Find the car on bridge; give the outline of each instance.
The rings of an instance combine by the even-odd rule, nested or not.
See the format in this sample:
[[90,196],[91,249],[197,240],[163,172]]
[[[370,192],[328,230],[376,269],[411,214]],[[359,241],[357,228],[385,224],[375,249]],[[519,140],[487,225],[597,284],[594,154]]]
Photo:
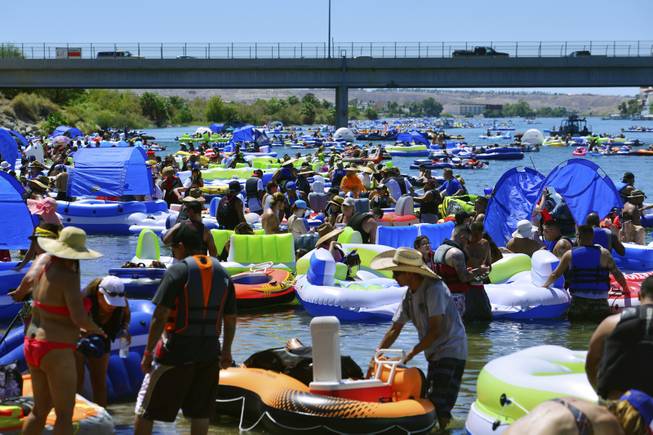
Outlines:
[[466,57],[483,56],[504,57],[508,57],[509,55],[508,53],[500,52],[496,51],[494,48],[490,47],[477,46],[472,49],[454,50],[452,54],[453,57]]
[[136,56],[131,53],[132,52],[126,51],[102,51],[97,53],[96,57],[99,59],[112,58],[131,58],[138,59],[143,57]]

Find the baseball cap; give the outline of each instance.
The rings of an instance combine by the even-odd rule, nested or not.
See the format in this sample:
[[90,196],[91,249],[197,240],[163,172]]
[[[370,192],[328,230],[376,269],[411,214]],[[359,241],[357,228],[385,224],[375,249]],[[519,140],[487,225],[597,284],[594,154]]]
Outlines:
[[292,205],[297,209],[307,209],[307,203],[303,200],[296,200],[294,204]]
[[235,192],[237,193],[241,191],[241,186],[239,181],[233,180],[229,182],[228,187],[229,191],[231,192]]
[[124,287],[124,284],[120,278],[110,275],[103,278],[98,287],[99,293],[103,295],[105,301],[110,305],[117,307],[125,307],[127,304]]
[[344,206],[348,206],[353,207],[355,206],[355,201],[353,198],[349,197],[346,197],[342,205]]

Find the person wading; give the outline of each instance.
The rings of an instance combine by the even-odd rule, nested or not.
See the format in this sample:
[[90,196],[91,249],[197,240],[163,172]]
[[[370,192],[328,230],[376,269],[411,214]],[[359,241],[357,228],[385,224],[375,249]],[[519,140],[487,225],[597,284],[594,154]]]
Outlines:
[[88,317],[84,308],[80,288],[79,260],[100,258],[102,254],[86,248],[86,233],[77,227],[67,227],[62,230],[57,239],[40,237],[36,240],[45,253],[37,257],[35,266],[30,269],[23,280],[31,284],[25,284],[26,289],[33,286],[33,309],[31,321],[26,331],[24,343],[24,354],[31,376],[34,401],[34,407],[24,422],[23,434],[39,434],[43,432],[47,417],[53,407],[57,416],[53,432],[60,434],[73,434],[72,421],[77,383],[74,353],[81,329],[90,334],[105,336],[103,330]]
[[601,246],[611,252],[613,248],[619,255],[625,255],[625,248],[619,239],[618,235],[613,233],[610,229],[600,227],[601,220],[598,214],[594,212],[588,214],[586,220],[586,224],[593,227],[594,236],[593,243]]
[[649,276],[642,283],[639,294],[640,306],[627,308],[620,314],[611,315],[601,322],[590,339],[589,350],[586,361],[586,372],[590,382],[600,396],[606,399],[615,399],[629,389],[638,389],[653,397],[653,370],[651,370],[651,361],[653,361],[653,276]]
[[187,214],[187,220],[176,224],[167,232],[163,238],[164,245],[171,245],[174,241],[177,233],[181,228],[190,227],[195,228],[199,233],[203,235],[202,239],[203,243],[201,248],[206,255],[207,251],[210,256],[215,257],[218,255],[213,238],[210,232],[205,226],[202,221],[202,214],[203,206],[201,201],[189,196],[189,197],[184,198],[184,208]]
[[566,284],[572,297],[571,304],[567,315],[570,321],[586,321],[599,322],[609,315],[608,294],[610,287],[609,275],[612,274],[625,292],[629,292],[628,285],[623,275],[616,265],[609,251],[598,245],[593,245],[594,231],[590,225],[580,225],[577,231],[578,246],[564,253],[557,268],[553,271],[542,287],[549,287],[566,273]]
[[[428,362],[428,372],[426,381],[428,397],[434,405],[440,429],[445,429],[451,419],[451,411],[457,399],[467,356],[467,337],[462,322],[449,291],[440,278],[424,264],[422,255],[416,250],[408,248],[400,248],[377,256],[371,263],[372,270],[392,270],[393,278],[402,286],[407,286],[408,290],[394,315],[392,324],[379,345],[379,349],[387,349],[396,341],[406,323],[411,320],[418,332],[419,341],[406,356],[404,362],[407,362],[423,351]],[[374,370],[374,359],[371,360],[368,372],[368,378]]]
[[467,225],[457,225],[452,232],[452,240],[445,240],[436,250],[434,254],[434,261],[436,265],[436,271],[442,278],[453,295],[453,299],[461,315],[466,320],[487,320],[486,310],[479,310],[477,306],[476,294],[468,298],[467,295],[473,281],[479,281],[481,277],[489,272],[489,268],[485,266],[474,269],[468,269],[467,265],[468,259],[466,248],[471,238],[471,231]]
[[[191,434],[196,435],[206,434],[216,395],[220,367],[225,368],[232,364],[231,348],[236,328],[236,307],[234,284],[216,259],[206,256],[202,248],[202,234],[193,227],[185,226],[176,234],[172,248],[173,256],[180,262],[169,267],[152,301],[156,306],[153,316],[141,364],[145,376],[137,398],[135,434],[151,434],[154,420],[169,422],[174,421],[180,408],[191,421]],[[224,334],[222,348],[219,341],[222,330]]]

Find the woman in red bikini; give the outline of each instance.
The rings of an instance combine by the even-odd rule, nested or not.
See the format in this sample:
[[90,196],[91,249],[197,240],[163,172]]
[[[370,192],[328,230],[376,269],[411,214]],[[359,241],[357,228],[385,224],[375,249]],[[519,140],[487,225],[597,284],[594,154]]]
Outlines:
[[57,416],[53,433],[73,433],[72,418],[75,401],[77,378],[74,352],[81,328],[90,334],[105,335],[101,328],[91,321],[84,309],[80,287],[79,260],[100,258],[101,254],[86,248],[86,234],[82,229],[72,227],[62,229],[57,239],[38,238],[38,244],[45,253],[39,256],[25,278],[33,282],[33,310],[31,322],[27,329],[24,346],[25,358],[31,374],[34,399],[34,408],[25,421],[23,428],[23,434],[42,434],[48,413],[54,408]]

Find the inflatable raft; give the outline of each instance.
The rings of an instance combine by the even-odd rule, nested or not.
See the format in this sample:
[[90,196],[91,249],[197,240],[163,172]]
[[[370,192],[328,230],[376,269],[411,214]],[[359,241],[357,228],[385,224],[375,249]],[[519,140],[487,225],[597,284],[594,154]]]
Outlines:
[[120,202],[89,199],[72,202],[57,201],[57,213],[61,215],[61,220],[64,226],[75,226],[85,230],[87,234],[102,234],[129,235],[132,222],[130,218],[133,214],[138,213],[149,215],[163,216],[168,210],[167,204],[163,201],[143,201]]
[[12,270],[19,263],[15,262],[0,262],[0,324],[5,324],[11,320],[19,311],[21,304],[15,303],[8,293],[16,289],[29,269],[30,264],[27,264],[24,268],[19,271]]
[[268,262],[254,267],[248,272],[244,272],[237,274],[231,276],[235,289],[238,310],[253,310],[291,303],[295,300],[294,276],[289,270],[283,269],[271,269],[273,262]]
[[[109,435],[115,433],[113,420],[107,410],[77,394],[72,418],[73,424],[73,433],[77,434],[98,435]],[[0,433],[9,435],[20,434],[23,422],[33,407],[31,376],[26,374],[23,379],[23,397],[12,400],[4,405],[0,405]],[[47,418],[44,434],[51,434],[57,417],[53,409]]]
[[411,145],[407,146],[401,145],[394,146],[386,146],[385,149],[391,156],[396,157],[427,157],[430,153],[430,151],[426,145]]
[[558,346],[549,346],[545,345],[528,348],[493,360],[486,364],[480,373],[477,382],[477,398],[472,405],[465,424],[466,432],[473,435],[494,435],[502,432],[511,424],[541,403],[555,398],[573,397],[595,402],[599,399],[588,381],[584,369],[586,352],[574,351]]
[[650,276],[653,276],[653,271],[645,272],[627,274],[624,275],[629,287],[629,292],[623,292],[622,288],[614,279],[611,275],[611,287],[608,300],[612,311],[616,313],[627,307],[636,306],[640,305],[639,296],[640,287],[643,281]]
[[653,270],[653,243],[648,245],[639,245],[631,243],[624,243],[625,251],[625,255],[622,256],[613,251],[613,255],[616,265],[622,270],[633,272],[644,272]]
[[[154,305],[147,301],[129,301],[131,312],[131,318],[129,330],[132,340],[128,358],[119,358],[119,339],[112,343],[112,348],[107,375],[108,398],[110,402],[133,400],[138,392],[143,376],[140,366],[142,355],[146,342],[149,330],[149,326],[154,309]],[[24,335],[22,324],[10,332],[4,342],[0,344],[0,364],[4,365],[16,362],[20,371],[26,371],[27,367],[24,359],[23,346]]]
[[[416,368],[406,368],[399,365],[404,356],[402,351],[399,358],[380,360],[378,352],[374,359],[377,363],[375,376],[371,379],[361,380],[341,379],[341,360],[338,335],[339,323],[334,317],[314,318],[311,323],[311,333],[313,340],[313,380],[308,386],[296,379],[280,373],[255,368],[231,368],[221,371],[218,390],[218,412],[236,417],[240,421],[239,430],[250,430],[260,426],[271,432],[282,433],[296,432],[329,433],[428,433],[434,425],[435,415],[432,403],[423,397],[423,374]],[[393,350],[384,350],[387,355]]]

